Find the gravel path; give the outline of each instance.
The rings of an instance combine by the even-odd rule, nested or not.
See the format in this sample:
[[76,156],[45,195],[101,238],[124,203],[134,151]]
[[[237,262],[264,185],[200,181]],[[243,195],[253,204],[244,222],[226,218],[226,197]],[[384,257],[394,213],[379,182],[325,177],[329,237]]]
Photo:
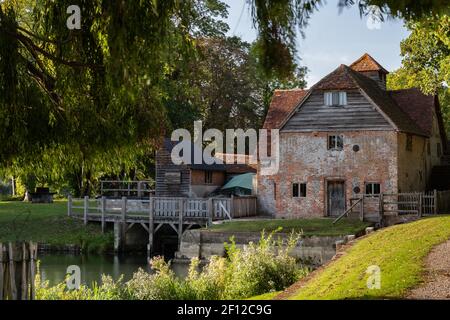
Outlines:
[[450,240],[435,247],[426,258],[426,270],[424,282],[416,288],[411,291],[408,296],[409,299],[450,299]]

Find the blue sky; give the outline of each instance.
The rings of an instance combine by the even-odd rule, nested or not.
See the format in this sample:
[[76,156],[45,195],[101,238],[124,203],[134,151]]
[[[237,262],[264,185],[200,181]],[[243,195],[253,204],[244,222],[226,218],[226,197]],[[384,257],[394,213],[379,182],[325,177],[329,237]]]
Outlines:
[[[312,15],[308,27],[304,30],[305,34],[304,40],[299,36],[297,45],[301,63],[310,69],[307,78],[309,87],[342,63],[349,64],[366,52],[372,56],[390,72],[401,66],[400,47],[400,41],[408,36],[408,31],[404,28],[402,20],[392,20],[383,22],[379,24],[370,24],[367,17],[360,18],[357,6],[345,9],[340,15],[336,0],[331,0]],[[244,6],[245,1],[231,0],[222,0],[230,6],[228,22],[230,29],[230,35],[236,35],[250,42],[256,38],[256,30],[252,27],[251,17],[248,4]]]

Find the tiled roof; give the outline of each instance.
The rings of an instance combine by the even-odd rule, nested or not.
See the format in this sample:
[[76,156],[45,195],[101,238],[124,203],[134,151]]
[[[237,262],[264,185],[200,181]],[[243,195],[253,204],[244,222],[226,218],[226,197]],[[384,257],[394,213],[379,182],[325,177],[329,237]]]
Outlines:
[[358,86],[354,79],[351,76],[348,71],[348,66],[342,64],[332,72],[327,75],[314,85],[311,89],[318,90],[336,90],[357,89]]
[[163,144],[163,148],[166,152],[171,153],[173,148],[178,144],[186,149],[190,148],[191,154],[191,163],[187,165],[192,169],[201,170],[222,171],[226,171],[226,168],[224,164],[216,163],[211,164],[207,164],[202,156],[201,163],[195,164],[195,158],[194,153],[197,152],[203,156],[203,150],[193,143],[186,141],[182,141],[180,142],[176,141],[172,141],[168,138],[165,138]]
[[[202,163],[196,164],[194,162],[194,152],[197,151],[203,154],[203,151],[194,144],[190,142],[183,142],[172,141],[168,138],[165,138],[163,144],[163,148],[166,152],[171,153],[173,148],[179,143],[187,148],[191,147],[191,164],[188,165],[188,167],[195,170],[214,171],[224,171],[228,173],[252,173],[256,172],[257,164],[250,164],[250,156],[245,154],[245,163],[242,164],[234,163],[227,164],[225,159],[226,153],[216,153],[217,162],[219,162],[222,158],[223,164],[219,163],[207,164],[202,157]],[[235,162],[237,162],[236,154],[235,156]]]
[[346,66],[347,71],[358,84],[359,88],[367,95],[369,99],[373,101],[380,109],[395,125],[399,131],[420,135],[425,136],[427,135],[425,131],[421,129],[419,125],[405,112],[401,109],[387,91],[381,89],[375,81],[368,77]]
[[351,68],[356,71],[360,72],[371,71],[381,71],[385,73],[390,73],[385,69],[372,57],[367,53],[364,54],[364,55],[350,65],[350,69]]
[[433,110],[435,109],[435,97],[423,94],[419,89],[413,88],[411,89],[397,90],[393,91],[389,91],[389,93],[394,100],[395,100],[397,104],[403,111],[409,115],[409,116],[427,135],[431,135],[432,131]]
[[309,90],[297,89],[291,90],[275,90],[272,99],[269,109],[267,113],[263,127],[265,129],[275,129],[279,128],[282,123],[290,114],[295,108],[303,99],[307,94]]
[[[431,135],[432,117],[432,111],[434,107],[439,117],[441,117],[439,109],[436,103],[435,97],[423,95],[418,89],[412,89],[393,91],[388,91],[381,89],[377,82],[360,72],[380,70],[387,73],[388,72],[369,55],[365,54],[350,66],[342,65],[326,76],[308,90],[276,90],[269,108],[263,128],[269,129],[280,128],[294,112],[295,108],[301,104],[310,91],[317,90],[339,90],[360,89],[381,111],[399,131],[425,136]],[[441,135],[445,136],[443,129],[442,119],[440,118]]]

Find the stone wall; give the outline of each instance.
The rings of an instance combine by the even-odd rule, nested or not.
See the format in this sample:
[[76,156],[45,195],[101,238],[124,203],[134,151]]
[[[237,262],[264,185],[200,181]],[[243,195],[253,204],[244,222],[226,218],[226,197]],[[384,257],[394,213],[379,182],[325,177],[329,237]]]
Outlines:
[[[242,247],[250,242],[257,243],[261,236],[259,232],[240,232],[235,234],[224,232],[212,232],[205,230],[191,230],[185,232],[182,238],[180,250],[176,254],[176,258],[182,260],[189,260],[195,257],[203,259],[207,259],[214,255],[225,256],[225,247],[224,243],[230,243],[230,237],[234,235],[235,242],[237,247]],[[346,237],[329,237],[325,236],[321,237],[315,236],[301,238],[296,248],[293,249],[292,255],[309,263],[320,265],[330,260],[336,253],[335,243],[338,241],[343,241]],[[286,239],[290,236],[287,234],[278,234]]]

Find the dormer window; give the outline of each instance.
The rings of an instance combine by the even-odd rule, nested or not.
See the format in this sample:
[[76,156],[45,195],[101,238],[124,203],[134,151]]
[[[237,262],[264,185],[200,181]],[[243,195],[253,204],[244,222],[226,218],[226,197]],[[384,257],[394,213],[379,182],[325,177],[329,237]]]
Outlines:
[[327,106],[342,106],[347,105],[347,93],[344,91],[333,91],[329,92],[325,92],[324,94],[324,98],[325,104]]

